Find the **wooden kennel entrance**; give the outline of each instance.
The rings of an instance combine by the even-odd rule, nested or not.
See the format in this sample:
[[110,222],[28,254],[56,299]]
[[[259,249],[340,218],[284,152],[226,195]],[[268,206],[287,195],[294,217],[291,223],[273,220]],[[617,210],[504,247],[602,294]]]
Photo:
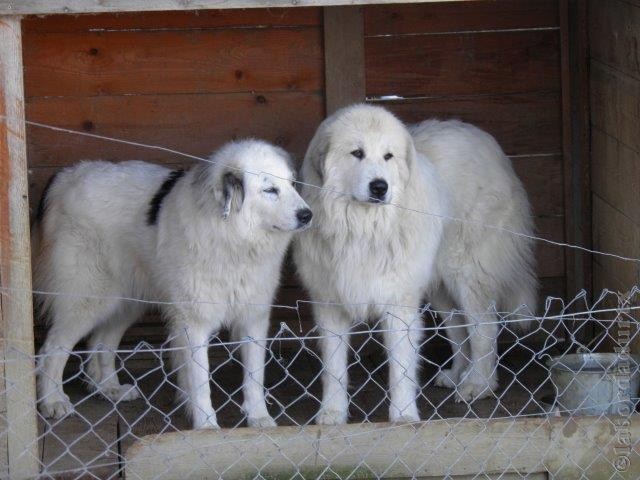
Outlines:
[[[57,168],[97,155],[110,160],[140,158],[175,165],[175,157],[89,137],[65,136],[24,121],[169,147],[204,156],[226,139],[251,134],[278,143],[300,158],[315,128],[325,115],[347,103],[366,100],[388,106],[407,122],[433,116],[460,117],[494,133],[511,158],[532,199],[540,237],[640,258],[640,152],[637,109],[640,75],[634,51],[640,31],[640,7],[635,0],[524,0],[420,2],[317,1],[196,1],[0,0],[0,265],[3,377],[8,387],[0,400],[3,417],[25,419],[0,439],[0,460],[10,478],[26,478],[39,473],[33,354],[44,329],[32,321],[29,219],[46,180]],[[543,294],[570,299],[582,287],[592,292],[607,288],[623,291],[640,282],[640,267],[543,244],[537,251]],[[281,290],[278,303],[289,304],[303,294],[291,280]],[[153,337],[157,320],[153,316],[132,332],[130,338]],[[279,311],[273,320],[298,323],[298,316]],[[578,455],[594,445],[573,445]]]

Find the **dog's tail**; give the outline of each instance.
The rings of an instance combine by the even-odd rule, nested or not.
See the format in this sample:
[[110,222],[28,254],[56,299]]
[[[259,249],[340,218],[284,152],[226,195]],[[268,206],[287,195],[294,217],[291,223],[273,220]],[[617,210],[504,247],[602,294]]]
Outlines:
[[[47,289],[45,283],[47,276],[46,260],[43,256],[43,223],[48,206],[51,189],[57,178],[58,172],[55,172],[49,179],[43,190],[42,194],[31,225],[31,251],[33,275],[33,290]],[[48,322],[48,316],[51,306],[51,301],[52,297],[41,295],[33,295],[33,301],[36,311],[36,316],[44,322]]]
[[43,190],[36,212],[34,219],[36,223],[41,223],[45,215],[48,203],[48,199],[49,193],[53,184],[57,178],[58,172],[55,172],[49,179]]

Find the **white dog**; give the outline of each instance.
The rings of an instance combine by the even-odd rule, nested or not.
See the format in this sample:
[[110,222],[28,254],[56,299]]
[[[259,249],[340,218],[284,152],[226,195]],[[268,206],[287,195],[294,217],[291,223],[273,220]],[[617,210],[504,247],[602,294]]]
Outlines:
[[72,406],[62,388],[62,376],[68,353],[79,340],[88,335],[88,349],[104,349],[90,358],[88,372],[94,389],[113,401],[136,399],[138,393],[134,386],[119,384],[113,351],[117,348],[125,330],[140,317],[147,305],[124,298],[167,301],[164,310],[172,338],[174,368],[178,373],[178,383],[195,428],[218,427],[211,401],[207,344],[211,334],[226,326],[235,338],[256,339],[242,344],[244,408],[250,426],[275,426],[266,408],[263,386],[266,337],[272,300],[279,281],[281,263],[293,231],[309,226],[312,214],[295,189],[288,156],[283,150],[255,139],[227,144],[211,157],[212,164],[200,164],[187,171],[172,171],[160,166],[135,161],[122,163],[86,162],[59,172],[45,192],[35,234],[35,289],[61,293],[39,297],[51,323],[41,354],[38,377],[39,407],[45,416],[59,418],[71,412]]
[[[445,232],[436,263],[437,283],[427,296],[437,311],[449,312],[456,308],[461,309],[465,316],[442,314],[454,354],[452,368],[441,371],[436,380],[437,385],[456,389],[457,400],[470,401],[491,395],[498,387],[497,368],[497,338],[500,325],[495,311],[518,312],[527,318],[536,307],[537,295],[537,281],[534,273],[533,230],[531,211],[525,190],[513,170],[510,161],[492,136],[474,126],[458,121],[429,120],[410,128],[416,149],[434,165],[449,194],[453,220],[445,222]],[[526,328],[528,321],[515,322],[517,327]]]
[[[347,380],[348,337],[341,337],[356,323],[372,320],[380,325],[389,357],[390,421],[417,421],[419,417],[416,403],[418,352],[421,339],[419,309],[426,290],[433,279],[435,257],[443,231],[443,222],[438,216],[447,214],[446,197],[433,166],[418,156],[409,132],[399,120],[382,108],[359,105],[338,111],[321,124],[310,144],[302,168],[302,182],[323,187],[303,186],[302,195],[314,211],[316,227],[299,236],[294,246],[294,256],[299,273],[313,301],[314,317],[323,334],[320,344],[324,363],[322,406],[316,421],[321,424],[337,424],[346,422],[348,409]],[[435,216],[420,214],[415,211],[432,212]],[[408,208],[398,208],[389,202]]]
[[[316,227],[298,237],[293,251],[299,272],[313,299],[315,320],[325,334],[320,346],[325,363],[322,406],[317,421],[324,424],[345,423],[347,416],[347,342],[339,338],[356,322],[382,318],[384,341],[389,354],[390,420],[418,420],[415,398],[418,388],[416,374],[420,335],[406,327],[421,327],[417,312],[424,296],[430,292],[438,309],[449,311],[459,304],[468,314],[470,346],[465,343],[466,333],[460,326],[449,331],[456,355],[452,369],[442,372],[436,383],[458,388],[458,398],[468,400],[489,394],[498,385],[495,371],[497,326],[493,315],[483,316],[492,303],[505,303],[510,310],[521,303],[534,305],[536,280],[532,272],[532,252],[530,240],[476,224],[448,220],[455,216],[473,222],[487,223],[527,234],[531,232],[530,208],[523,189],[498,145],[489,135],[461,122],[427,122],[413,129],[413,139],[406,127],[389,112],[376,106],[358,105],[340,110],[323,122],[311,143],[302,168],[302,181],[324,188],[304,187],[302,194],[315,211]],[[449,322],[459,322],[455,316],[447,316]]]

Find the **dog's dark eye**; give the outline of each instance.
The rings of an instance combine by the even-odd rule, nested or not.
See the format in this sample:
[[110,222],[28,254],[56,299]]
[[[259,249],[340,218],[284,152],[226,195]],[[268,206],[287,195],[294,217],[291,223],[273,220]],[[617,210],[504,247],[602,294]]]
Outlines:
[[359,159],[363,159],[365,155],[363,150],[361,149],[357,149],[349,153]]
[[384,160],[387,161],[392,158],[393,158],[393,154],[392,153],[388,153],[384,155]]
[[278,195],[279,193],[279,192],[278,188],[274,187],[271,187],[262,191],[266,192],[265,193]]

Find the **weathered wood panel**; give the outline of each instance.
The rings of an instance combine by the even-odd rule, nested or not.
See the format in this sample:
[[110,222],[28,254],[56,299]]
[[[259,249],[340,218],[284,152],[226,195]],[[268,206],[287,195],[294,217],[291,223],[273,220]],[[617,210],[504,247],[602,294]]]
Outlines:
[[625,73],[640,79],[640,8],[626,1],[614,0],[603,1],[599,0],[589,0],[590,55],[594,58]]
[[396,95],[404,96],[421,95],[455,95],[513,93],[536,91],[558,91],[560,85],[558,32],[533,30],[517,32],[493,32],[441,35],[388,36],[366,38],[365,53],[367,76],[367,95],[375,96]]
[[[638,48],[640,21],[640,2],[633,0],[622,1],[612,0],[605,2],[589,1],[589,21],[591,88],[591,158],[593,202],[593,242],[596,249],[640,259],[640,135],[640,114],[637,107],[640,102],[640,68]],[[622,293],[626,292],[634,285],[640,285],[640,264],[594,254],[594,277],[595,295],[605,288]],[[640,344],[637,339],[632,344],[632,352],[640,352]]]
[[190,30],[196,29],[274,27],[309,26],[320,26],[322,22],[322,8],[280,8],[274,9],[256,8],[237,10],[214,10],[162,12],[148,12],[143,15],[139,13],[111,13],[78,15],[28,16],[23,19],[23,31],[26,36],[39,32],[62,33],[96,31],[133,31]]
[[173,31],[125,31],[111,32],[33,33],[26,37],[24,51],[26,96],[85,96],[110,94],[207,93],[265,91],[321,91],[323,82],[322,38],[320,28],[310,27],[277,29],[269,28]]
[[326,7],[324,15],[324,31],[326,102],[326,114],[329,115],[338,109],[347,105],[364,101],[366,96],[365,87],[363,16],[362,7]]
[[[154,477],[170,479],[202,478],[207,472],[225,470],[225,478],[243,478],[255,472],[255,465],[262,465],[261,473],[266,476],[275,476],[291,470],[293,463],[305,478],[322,476],[326,466],[316,458],[330,458],[333,471],[344,472],[344,476],[373,476],[379,478],[402,478],[412,474],[421,477],[467,474],[478,470],[478,458],[482,457],[483,473],[522,472],[540,472],[543,465],[541,457],[548,449],[549,431],[546,419],[508,420],[490,422],[458,419],[419,425],[391,426],[385,423],[351,424],[335,428],[312,425],[302,430],[298,427],[283,427],[262,432],[254,429],[240,429],[216,433],[205,431],[147,437],[138,441],[126,453],[126,476]],[[180,462],[167,459],[180,457]],[[525,440],[530,448],[522,448]],[[366,465],[362,465],[362,458],[367,458]],[[531,451],[541,453],[531,456]],[[480,436],[476,433],[480,430],[484,433]]]
[[501,0],[497,2],[485,2],[481,1],[457,3],[453,2],[413,5],[400,5],[400,4],[365,7],[365,36],[409,34],[427,32],[436,33],[465,32],[483,30],[554,28],[559,26],[557,0]]
[[[276,8],[296,6],[298,7],[367,4],[371,0],[295,0],[241,0],[182,0],[178,2],[173,0],[35,0],[0,0],[0,15],[54,14],[121,12],[175,11],[184,10],[226,9],[265,8],[271,7]],[[440,2],[444,0],[405,0],[406,3],[417,3]],[[378,3],[396,3],[398,0],[379,0]],[[460,0],[445,0],[449,1],[462,1]]]
[[[172,479],[202,478],[212,471],[224,469],[226,478],[244,478],[254,473],[256,465],[264,465],[260,472],[266,476],[276,476],[291,469],[293,463],[306,478],[322,475],[325,466],[316,462],[316,458],[331,458],[333,472],[345,472],[346,476],[375,476],[379,478],[400,478],[408,476],[440,477],[474,474],[481,465],[483,474],[515,473],[529,477],[531,473],[544,472],[559,480],[607,477],[612,471],[611,459],[616,457],[616,442],[610,439],[616,434],[613,418],[578,417],[574,419],[550,418],[505,419],[486,421],[471,419],[446,420],[413,425],[400,426],[381,423],[346,425],[334,428],[324,426],[288,427],[265,431],[242,429],[231,431],[203,431],[147,437],[138,441],[126,453],[126,475]],[[622,478],[636,478],[640,473],[638,446],[629,447],[629,467]],[[636,414],[629,418],[628,434],[632,436],[640,434],[640,420]],[[363,456],[367,458],[366,465],[361,464]]]
[[529,194],[529,199],[533,208],[533,213],[535,217],[563,216],[562,201],[563,190],[562,179],[562,157],[558,155],[547,156],[519,157],[511,159],[514,169]]
[[[307,145],[323,116],[323,97],[319,94],[266,92],[265,93],[158,95],[80,97],[31,99],[26,105],[29,120],[71,129],[123,139],[163,146],[200,156],[207,156],[224,143],[232,139],[254,136],[277,144],[290,151],[298,158],[304,155]],[[101,158],[106,160],[129,159],[151,160],[164,163],[175,163],[184,160],[178,156],[144,148],[137,147],[29,126],[27,132],[30,166],[59,166],[72,164],[82,159]]]
[[591,65],[591,122],[593,126],[616,138],[625,145],[636,151],[640,151],[640,138],[638,134],[640,123],[640,111],[637,107],[640,102],[640,82],[631,77],[613,69],[597,60],[592,60]]
[[[596,250],[615,253],[627,257],[640,258],[640,227],[614,207],[603,200],[598,196],[594,194],[593,203],[593,243]],[[599,256],[595,259],[603,268],[607,274],[611,274],[630,287],[634,285],[640,285],[640,263],[624,261],[605,256]]]
[[476,125],[494,135],[507,154],[512,155],[555,154],[562,151],[560,93],[536,93],[505,95],[497,95],[428,97],[416,99],[376,102],[394,112],[405,122],[414,123],[433,117],[442,118],[456,118]]
[[619,211],[633,221],[636,225],[640,225],[640,154],[621,143],[614,137],[605,133],[597,128],[593,128],[591,134],[591,148],[593,183],[593,191],[610,205],[614,205]]
[[21,48],[22,42],[20,18],[0,17],[0,287],[2,338],[0,343],[1,361],[5,362],[1,395],[5,395],[7,430],[1,441],[6,441],[9,477],[15,479],[30,478],[38,474],[38,451],[35,403],[36,398],[32,307],[28,188],[27,183],[27,162],[25,138],[25,123]]

